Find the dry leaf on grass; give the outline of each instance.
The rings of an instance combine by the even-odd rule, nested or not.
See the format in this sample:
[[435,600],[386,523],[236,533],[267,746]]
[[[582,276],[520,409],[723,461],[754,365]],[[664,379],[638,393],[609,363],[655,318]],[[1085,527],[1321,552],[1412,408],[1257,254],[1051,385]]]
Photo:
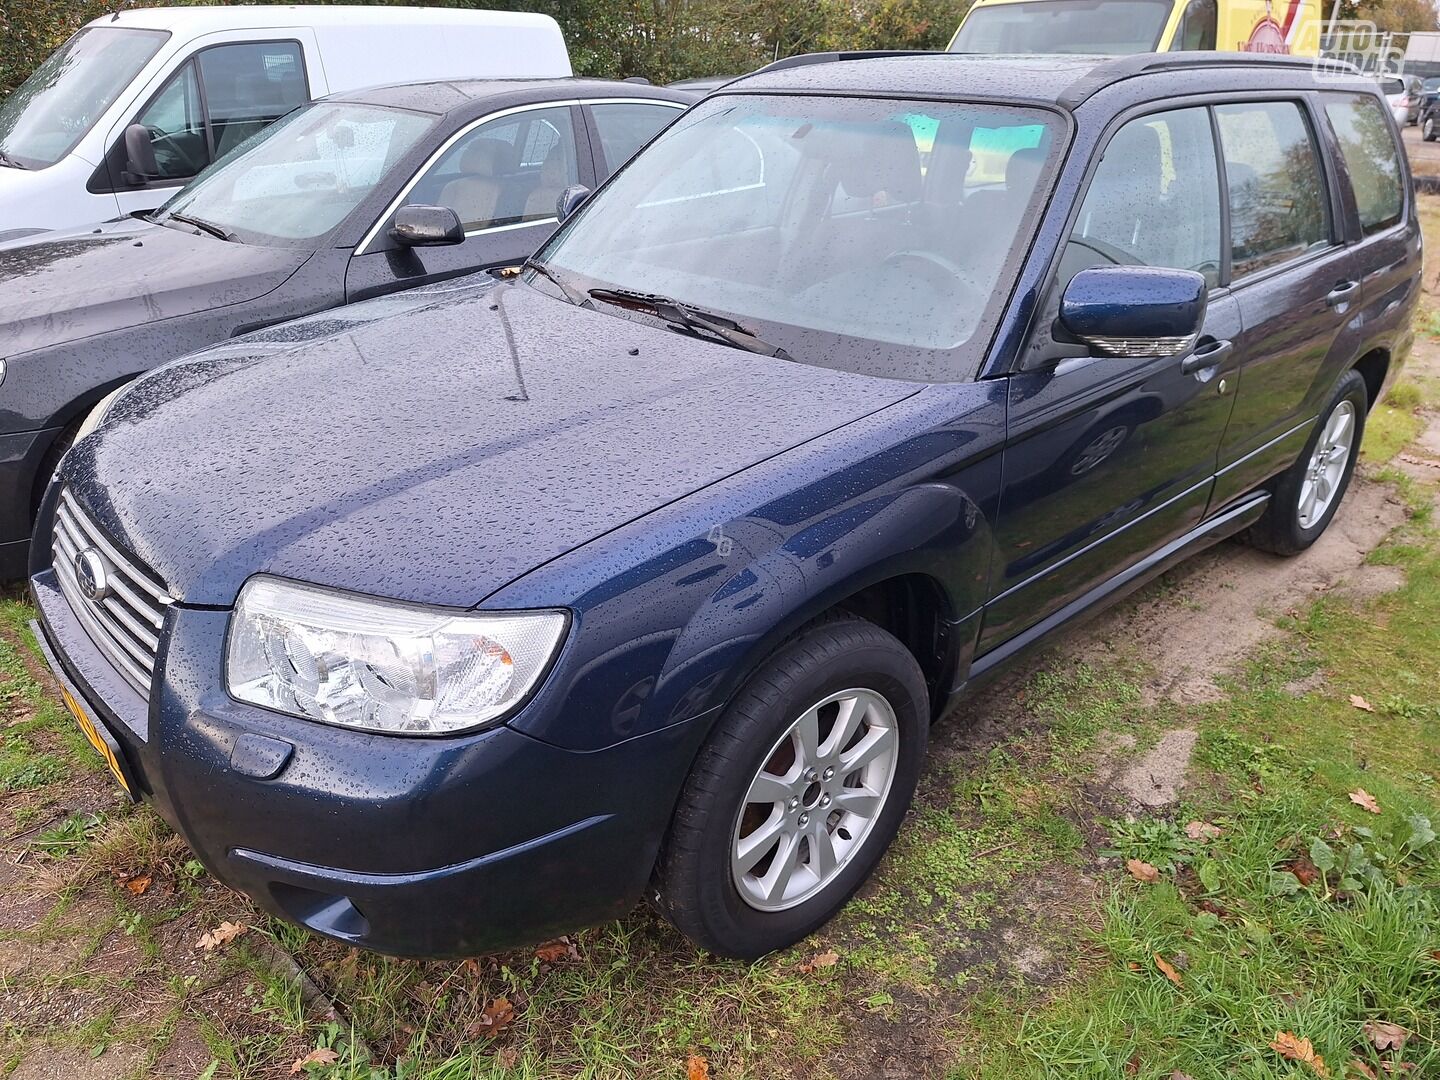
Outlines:
[[515,1009],[509,998],[501,997],[493,1000],[484,1007],[480,1016],[469,1026],[469,1033],[473,1036],[495,1036],[513,1020],[515,1015]]
[[1136,879],[1145,883],[1156,883],[1161,875],[1156,867],[1144,861],[1132,858],[1127,860],[1126,867],[1130,874]]
[[1379,1051],[1398,1050],[1402,1049],[1409,1036],[1409,1032],[1404,1028],[1396,1024],[1380,1021],[1368,1021],[1361,1027],[1365,1035]]
[[1349,1068],[1360,1074],[1366,1080],[1378,1080],[1377,1074],[1367,1064],[1353,1059],[1350,1063]]
[[1218,827],[1211,823],[1199,821],[1192,821],[1185,826],[1185,832],[1190,839],[1206,841],[1217,838],[1222,835],[1222,830]]
[[1356,694],[1350,694],[1349,701],[1352,706],[1363,711],[1370,712],[1375,712],[1374,708],[1363,696]]
[[208,952],[229,943],[239,936],[245,933],[248,928],[241,924],[226,920],[217,927],[203,935],[196,944],[195,948],[202,948]]
[[709,1080],[711,1075],[708,1061],[703,1055],[692,1054],[687,1058],[686,1069],[687,1080]]
[[338,1062],[338,1054],[333,1049],[321,1047],[311,1051],[304,1056],[293,1062],[289,1071],[292,1075],[306,1071],[307,1066],[312,1064],[325,1065],[332,1065]]
[[1280,1032],[1269,1046],[1285,1058],[1307,1065],[1318,1077],[1328,1078],[1330,1074],[1324,1060],[1316,1051],[1308,1038],[1299,1038],[1291,1032]]
[[578,951],[568,938],[563,937],[537,946],[535,953],[536,958],[543,963],[555,963],[564,959],[579,959]]
[[152,886],[152,876],[148,874],[136,874],[132,875],[123,875],[118,879],[120,884],[132,895],[137,896],[144,894]]
[[1171,1073],[1170,1080],[1194,1080],[1191,1076],[1178,1070]]
[[1157,967],[1167,979],[1177,986],[1182,986],[1182,980],[1177,970],[1158,953],[1154,954],[1154,960]]
[[1303,886],[1308,887],[1321,877],[1319,870],[1307,856],[1301,856],[1285,865],[1285,869],[1295,876]]
[[832,967],[838,963],[839,954],[833,951],[828,951],[815,954],[799,965],[800,973],[809,974],[818,969]]
[[1368,812],[1377,815],[1381,814],[1382,810],[1375,797],[1362,788],[1352,791],[1348,796],[1351,802]]

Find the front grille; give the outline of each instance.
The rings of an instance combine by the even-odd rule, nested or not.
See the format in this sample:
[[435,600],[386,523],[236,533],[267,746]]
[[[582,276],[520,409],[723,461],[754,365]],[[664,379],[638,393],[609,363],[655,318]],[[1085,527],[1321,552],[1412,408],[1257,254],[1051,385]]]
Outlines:
[[[110,542],[65,489],[61,494],[56,515],[52,550],[54,567],[60,590],[93,641],[116,669],[148,702],[165,609],[172,601],[161,585]],[[79,564],[83,555],[102,570],[104,588],[93,600],[81,586]]]

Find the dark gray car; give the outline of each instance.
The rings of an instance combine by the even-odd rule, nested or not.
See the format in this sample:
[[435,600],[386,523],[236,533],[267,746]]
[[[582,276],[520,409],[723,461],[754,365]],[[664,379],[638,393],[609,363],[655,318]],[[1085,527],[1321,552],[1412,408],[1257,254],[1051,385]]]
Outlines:
[[0,411],[0,577],[22,576],[34,508],[51,472],[89,410],[112,389],[154,365],[266,325],[456,275],[517,265],[555,228],[557,197],[570,185],[593,187],[679,114],[695,96],[639,84],[560,79],[421,83],[371,89],[324,99],[298,109],[211,167],[154,214],[0,244],[0,358],[5,408]]

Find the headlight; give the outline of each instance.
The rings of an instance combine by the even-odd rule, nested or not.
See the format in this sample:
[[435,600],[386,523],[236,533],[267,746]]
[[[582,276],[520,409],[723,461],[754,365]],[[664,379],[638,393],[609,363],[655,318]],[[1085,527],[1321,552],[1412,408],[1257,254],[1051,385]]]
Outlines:
[[116,400],[131,384],[125,383],[113,390],[98,402],[86,416],[77,430],[71,445],[77,443],[100,426],[103,422]]
[[244,585],[231,620],[225,670],[229,692],[237,699],[301,717],[366,730],[407,734],[449,733],[474,728],[507,713],[534,688],[564,637],[568,617],[561,611],[465,613],[358,596],[259,575]]

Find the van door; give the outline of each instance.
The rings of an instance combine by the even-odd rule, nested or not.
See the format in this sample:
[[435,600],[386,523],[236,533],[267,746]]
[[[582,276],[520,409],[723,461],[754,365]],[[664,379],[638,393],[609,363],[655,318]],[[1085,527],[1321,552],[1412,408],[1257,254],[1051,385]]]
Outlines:
[[[509,109],[469,124],[449,139],[421,168],[363,238],[347,268],[346,291],[349,302],[477,270],[519,265],[549,236],[557,224],[556,201],[567,185],[595,185],[595,167],[578,102],[546,102]],[[410,204],[445,206],[455,211],[467,232],[463,244],[409,248],[388,236],[397,209]]]
[[[262,39],[253,31],[219,33],[200,38],[182,60],[155,79],[140,108],[116,123],[107,142],[107,153],[88,185],[93,193],[113,193],[119,214],[127,215],[157,207],[211,163],[292,109],[325,92],[314,36],[310,28],[288,28],[262,31]],[[140,163],[130,161],[124,134],[132,124],[141,124],[148,132],[154,155],[154,171],[141,176]]]
[[1359,341],[1360,284],[1354,253],[1341,242],[1340,209],[1315,139],[1313,118],[1301,100],[1275,100],[1215,105],[1230,211],[1232,288],[1238,300],[1244,331],[1235,346],[1241,369],[1234,410],[1221,447],[1219,476],[1212,505],[1218,508],[1269,478],[1291,462],[1307,439],[1309,425]]

